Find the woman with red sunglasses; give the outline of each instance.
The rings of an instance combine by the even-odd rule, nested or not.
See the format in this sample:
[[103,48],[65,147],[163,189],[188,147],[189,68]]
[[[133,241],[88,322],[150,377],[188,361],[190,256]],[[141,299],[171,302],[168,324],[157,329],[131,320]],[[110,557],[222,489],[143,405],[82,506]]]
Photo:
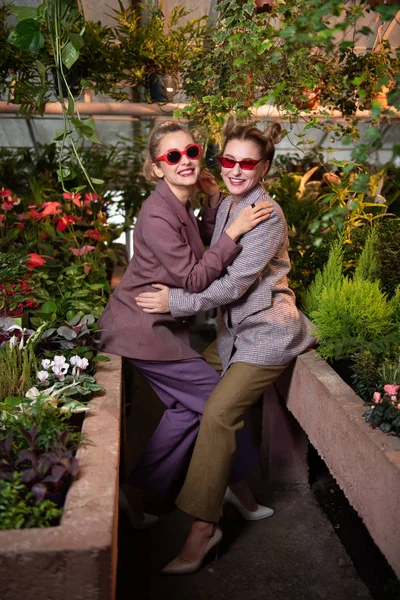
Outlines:
[[[152,289],[152,284],[159,281],[170,286],[179,287],[190,292],[200,292],[213,282],[240,253],[242,248],[238,239],[268,217],[271,209],[268,202],[259,203],[256,211],[248,207],[239,213],[213,248],[205,251],[203,243],[209,244],[213,231],[217,209],[221,199],[217,184],[207,171],[200,176],[201,147],[195,143],[189,130],[179,122],[169,121],[155,127],[150,135],[144,173],[148,179],[157,183],[155,190],[142,206],[134,229],[134,254],[118,287],[112,295],[99,322],[101,349],[124,357],[141,372],[167,407],[157,428],[130,479],[134,486],[165,494],[195,440],[206,401],[219,380],[219,376],[190,346],[187,319],[176,319],[169,315],[146,314],[135,303],[135,296]],[[239,440],[240,450],[232,476],[233,480],[243,479],[256,460],[256,451],[244,434]],[[190,200],[195,193],[196,185],[209,196],[201,220],[196,220]]]
[[162,291],[145,293],[137,298],[137,304],[149,313],[169,313],[178,319],[220,306],[217,340],[203,354],[209,364],[222,373],[222,378],[207,402],[185,482],[177,499],[178,507],[195,518],[190,534],[179,556],[164,568],[163,574],[182,574],[194,572],[200,567],[207,553],[220,542],[222,533],[218,525],[224,499],[235,505],[245,518],[255,520],[269,515],[258,506],[245,482],[229,485],[229,473],[235,457],[239,435],[243,430],[245,413],[286,368],[292,359],[314,344],[308,319],[296,308],[295,296],[288,286],[287,277],[290,267],[286,221],[279,205],[268,196],[260,182],[269,169],[274,155],[274,143],[280,139],[281,128],[277,123],[263,133],[253,124],[242,125],[228,122],[222,155],[218,159],[222,167],[222,178],[230,193],[219,208],[211,246],[218,243],[240,210],[247,208],[256,209],[259,202],[268,199],[274,207],[271,216],[241,238],[242,251],[222,276],[209,285],[203,292],[191,293],[182,289],[170,289],[163,285],[155,285]]

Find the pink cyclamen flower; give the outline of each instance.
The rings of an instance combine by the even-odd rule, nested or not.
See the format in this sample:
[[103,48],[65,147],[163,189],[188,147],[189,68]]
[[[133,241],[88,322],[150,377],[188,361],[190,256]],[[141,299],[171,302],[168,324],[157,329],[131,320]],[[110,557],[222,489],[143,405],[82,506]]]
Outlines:
[[42,362],[42,367],[47,370],[50,368],[51,364],[52,361],[49,359],[42,359],[41,364]]
[[380,403],[381,401],[381,393],[377,392],[376,391],[373,395],[373,399],[375,403]]
[[64,377],[68,370],[70,365],[66,361],[65,356],[61,356],[57,355],[59,356],[54,356],[54,358],[52,362],[51,363],[52,370],[56,377],[63,381]]
[[13,193],[12,191],[8,189],[4,190],[4,187],[1,191],[0,189],[0,197],[9,197],[13,195]]
[[42,371],[38,371],[36,374],[37,378],[39,379],[42,384],[45,383],[49,376],[49,374],[47,371],[43,370]]
[[400,386],[399,385],[387,384],[384,387],[384,391],[389,395],[397,395],[398,391],[400,388]]
[[93,250],[97,250],[95,246],[86,245],[79,248],[69,248],[71,251],[75,256],[84,256]]

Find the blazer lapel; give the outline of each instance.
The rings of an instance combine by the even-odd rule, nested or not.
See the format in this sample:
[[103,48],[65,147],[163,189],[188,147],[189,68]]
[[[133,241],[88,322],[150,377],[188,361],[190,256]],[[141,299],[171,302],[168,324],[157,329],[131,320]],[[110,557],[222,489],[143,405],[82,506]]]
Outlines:
[[229,211],[232,203],[232,199],[230,197],[226,197],[222,202],[218,209],[216,221],[214,231],[212,238],[211,245],[215,243],[219,238],[228,225],[227,220]]
[[197,259],[200,259],[204,253],[204,246],[201,239],[196,219],[194,215],[192,205],[188,203],[187,207],[181,203],[169,187],[162,179],[157,185],[156,189],[162,198],[167,202],[171,209],[176,215],[181,224],[187,229],[187,235],[188,241]]

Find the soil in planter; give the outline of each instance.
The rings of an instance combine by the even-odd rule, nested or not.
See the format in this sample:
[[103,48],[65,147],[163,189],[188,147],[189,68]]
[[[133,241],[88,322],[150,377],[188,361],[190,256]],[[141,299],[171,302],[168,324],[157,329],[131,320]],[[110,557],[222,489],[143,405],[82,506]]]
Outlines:
[[359,576],[364,582],[374,600],[400,600],[400,582],[373,540],[358,514],[349,503],[345,496],[332,476],[323,460],[319,456],[316,451],[310,444],[309,449],[309,460],[310,484],[318,502],[332,524],[340,540],[350,557]]

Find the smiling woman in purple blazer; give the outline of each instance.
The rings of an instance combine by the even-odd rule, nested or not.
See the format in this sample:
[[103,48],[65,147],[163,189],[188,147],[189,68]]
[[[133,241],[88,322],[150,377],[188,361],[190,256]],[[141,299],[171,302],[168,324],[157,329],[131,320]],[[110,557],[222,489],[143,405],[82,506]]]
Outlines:
[[[268,202],[260,202],[255,210],[247,206],[231,223],[212,248],[205,250],[203,243],[209,244],[212,236],[218,206],[221,200],[219,190],[211,174],[206,171],[200,176],[201,149],[185,126],[175,121],[169,121],[155,127],[150,135],[144,171],[148,179],[157,182],[157,186],[141,208],[134,231],[134,254],[118,287],[112,295],[99,322],[100,348],[105,351],[125,357],[140,371],[167,407],[159,424],[130,478],[130,482],[137,487],[165,494],[196,438],[205,403],[219,381],[219,375],[190,346],[187,319],[177,319],[170,315],[147,314],[137,306],[135,299],[140,293],[151,291],[155,282],[197,293],[201,292],[226,271],[226,267],[240,254],[242,247],[238,239],[268,217],[271,210]],[[257,454],[245,433],[239,436],[237,458],[232,471],[232,482],[244,479],[257,460]],[[197,185],[209,196],[201,220],[196,220],[191,203]]]
[[222,167],[222,177],[230,194],[222,203],[218,211],[211,247],[219,243],[240,210],[247,208],[255,210],[259,202],[268,199],[273,207],[271,217],[241,237],[242,251],[222,276],[210,284],[206,290],[196,293],[156,284],[161,291],[146,292],[136,299],[138,306],[149,313],[167,313],[176,318],[183,318],[214,307],[222,307],[219,312],[217,344],[213,344],[203,353],[209,364],[222,370],[223,376],[208,400],[184,485],[177,499],[177,506],[195,518],[190,534],[179,556],[163,569],[166,574],[181,574],[193,572],[200,567],[207,553],[220,542],[222,533],[218,525],[224,497],[233,503],[246,518],[255,519],[267,516],[241,484],[227,488],[230,470],[234,460],[239,432],[243,431],[245,412],[283,371],[293,358],[314,344],[308,319],[296,308],[294,293],[288,288],[287,275],[290,269],[287,227],[282,208],[267,195],[260,181],[270,167],[274,154],[274,142],[280,139],[280,125],[274,124],[264,134],[253,124],[236,124],[228,122],[222,155],[218,159]]

